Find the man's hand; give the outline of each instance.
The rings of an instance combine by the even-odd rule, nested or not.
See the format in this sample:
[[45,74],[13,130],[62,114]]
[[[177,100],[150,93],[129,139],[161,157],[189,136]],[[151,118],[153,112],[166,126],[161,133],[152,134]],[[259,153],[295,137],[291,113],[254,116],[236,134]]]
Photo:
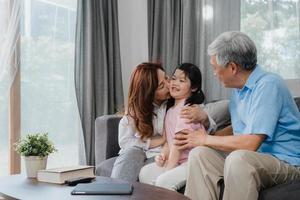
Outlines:
[[203,146],[205,143],[206,139],[208,136],[205,130],[206,129],[200,129],[195,131],[183,130],[179,133],[175,135],[174,141],[174,145],[177,145],[179,150],[191,149],[198,146]]
[[162,167],[163,167],[166,161],[167,160],[165,155],[162,153],[159,155],[155,156],[155,162],[157,166]]
[[199,105],[190,105],[192,106],[187,106],[183,107],[180,113],[180,117],[186,119],[186,122],[189,123],[201,123],[206,127],[207,123],[209,126],[209,122],[207,113],[200,108]]

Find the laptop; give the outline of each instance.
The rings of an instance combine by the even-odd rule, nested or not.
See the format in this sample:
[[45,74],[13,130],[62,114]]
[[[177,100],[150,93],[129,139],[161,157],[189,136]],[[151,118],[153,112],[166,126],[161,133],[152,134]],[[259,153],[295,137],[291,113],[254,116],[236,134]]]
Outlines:
[[77,184],[73,191],[70,193],[73,195],[128,195],[132,194],[133,190],[133,188],[132,184],[128,183],[115,183],[109,182],[105,183],[101,183],[93,182],[95,183],[81,184]]

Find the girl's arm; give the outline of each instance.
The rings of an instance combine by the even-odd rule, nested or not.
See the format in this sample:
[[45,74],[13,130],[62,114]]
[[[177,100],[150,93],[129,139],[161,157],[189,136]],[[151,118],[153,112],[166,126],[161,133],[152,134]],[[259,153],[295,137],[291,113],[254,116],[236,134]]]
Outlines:
[[161,152],[161,154],[155,157],[155,161],[157,165],[157,166],[162,167],[164,166],[166,162],[169,155],[169,147],[167,142],[166,141]]
[[180,158],[181,152],[178,148],[177,146],[172,144],[170,150],[170,152],[166,166],[167,171],[168,170],[173,168],[177,166],[178,166],[178,162]]

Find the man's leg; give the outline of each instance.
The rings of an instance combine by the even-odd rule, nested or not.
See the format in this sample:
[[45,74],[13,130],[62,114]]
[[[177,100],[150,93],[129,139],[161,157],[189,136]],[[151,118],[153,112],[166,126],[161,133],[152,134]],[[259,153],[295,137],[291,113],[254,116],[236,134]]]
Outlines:
[[116,178],[126,180],[131,182],[133,181],[137,181],[140,170],[144,165],[146,159],[146,155],[144,151],[140,148],[136,147],[132,147],[127,149],[119,155],[114,164],[114,166],[111,175],[112,178]]
[[197,147],[192,150],[189,154],[188,162],[187,179],[185,194],[187,196],[193,200],[205,199],[206,200],[215,200],[219,198],[220,186],[217,184],[223,175],[223,171],[225,159],[226,155],[222,153],[211,148],[205,147]]
[[244,150],[238,150],[231,153],[225,160],[224,175],[225,187],[223,199],[226,200],[238,199],[241,200],[257,200],[260,189],[270,187],[274,185],[286,182],[300,177],[300,169],[296,167],[290,165],[268,154],[264,154],[252,151]]

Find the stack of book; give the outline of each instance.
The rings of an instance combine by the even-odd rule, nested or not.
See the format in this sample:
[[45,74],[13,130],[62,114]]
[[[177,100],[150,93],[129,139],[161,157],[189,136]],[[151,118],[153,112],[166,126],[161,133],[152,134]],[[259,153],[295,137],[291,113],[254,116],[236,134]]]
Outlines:
[[37,174],[37,180],[43,182],[53,183],[60,184],[64,184],[66,180],[68,180],[81,177],[95,177],[94,172],[94,166],[73,166],[69,167],[55,168],[43,170],[39,170]]

